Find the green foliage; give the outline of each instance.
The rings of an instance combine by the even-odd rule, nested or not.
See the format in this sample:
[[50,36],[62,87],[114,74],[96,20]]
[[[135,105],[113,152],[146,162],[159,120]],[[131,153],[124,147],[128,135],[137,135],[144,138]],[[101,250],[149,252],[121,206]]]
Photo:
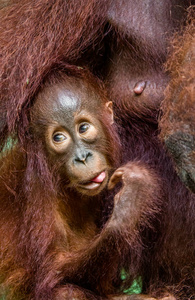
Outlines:
[[[142,291],[142,281],[141,277],[139,277],[135,280],[134,280],[130,288],[127,289],[122,292],[129,295],[134,294],[140,294]],[[127,276],[125,271],[123,269],[121,272],[121,279],[124,280],[125,280]]]

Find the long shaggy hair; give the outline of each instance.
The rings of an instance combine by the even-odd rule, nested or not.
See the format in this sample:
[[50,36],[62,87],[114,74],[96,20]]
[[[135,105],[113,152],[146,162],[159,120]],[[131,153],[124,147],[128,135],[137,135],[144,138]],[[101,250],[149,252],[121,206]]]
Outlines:
[[[133,208],[133,215],[122,224],[118,222],[117,227],[108,234],[104,226],[109,219],[113,208],[113,192],[105,192],[89,203],[92,213],[99,215],[99,225],[91,223],[83,235],[81,230],[76,233],[69,227],[70,220],[79,217],[83,199],[74,191],[62,190],[56,170],[49,165],[43,141],[31,132],[31,115],[34,101],[41,90],[47,85],[58,81],[64,71],[66,75],[85,79],[99,92],[104,102],[106,98],[103,85],[92,80],[82,68],[89,57],[89,63],[95,61],[90,54],[100,51],[106,30],[110,29],[107,24],[107,6],[110,1],[82,0],[16,0],[8,1],[0,11],[0,128],[1,150],[5,147],[8,137],[17,142],[0,162],[1,171],[0,178],[0,271],[1,293],[9,299],[31,300],[70,299],[74,297],[81,299],[101,299],[130,286],[133,280],[141,276],[143,281],[143,292],[159,297],[169,292],[184,300],[194,297],[195,269],[195,196],[187,190],[178,177],[163,145],[159,139],[158,109],[142,108],[142,102],[136,110],[137,102],[132,105],[126,100],[120,99],[120,94],[114,99],[115,117],[120,140],[116,137],[116,127],[109,128],[107,133],[110,137],[105,149],[115,164],[125,163],[132,159],[142,172],[141,189],[136,198],[140,200]],[[181,127],[194,135],[194,126],[193,75],[194,71],[186,58],[192,59],[193,40],[194,30],[193,25],[189,25],[175,48],[175,54],[170,58],[169,69],[173,77],[163,105],[164,116],[161,123],[163,137]],[[139,59],[136,65],[142,70],[142,64],[150,51],[150,44],[144,53],[144,57],[137,55],[142,47],[136,46],[133,58]],[[70,251],[70,240],[78,244],[80,251]],[[120,273],[122,268],[127,272],[126,279],[121,283]],[[165,56],[154,62],[161,67]],[[116,33],[119,42],[128,37]],[[135,216],[137,221],[132,230],[130,224]],[[63,196],[62,211],[59,203],[59,196]],[[191,108],[187,114],[183,111],[187,106]],[[107,123],[102,112],[102,124]],[[128,52],[128,58],[132,59],[132,52]],[[120,154],[117,149],[121,143]],[[61,212],[63,220],[59,217]],[[157,54],[155,49],[152,54]]]
[[[0,113],[2,117],[1,124],[1,136],[6,140],[7,135],[13,134],[20,123],[24,129],[26,125],[25,110],[38,88],[44,77],[54,68],[60,67],[61,63],[72,64],[80,58],[89,44],[95,45],[98,38],[102,33],[101,28],[104,28],[105,19],[103,14],[105,10],[103,7],[104,3],[95,1],[78,0],[57,0],[53,1],[42,0],[34,2],[27,0],[22,1],[12,1],[5,7],[0,10],[0,16],[1,20],[0,29],[0,88],[1,92],[0,101]],[[3,147],[3,140],[0,145]],[[18,138],[22,139],[21,134]]]

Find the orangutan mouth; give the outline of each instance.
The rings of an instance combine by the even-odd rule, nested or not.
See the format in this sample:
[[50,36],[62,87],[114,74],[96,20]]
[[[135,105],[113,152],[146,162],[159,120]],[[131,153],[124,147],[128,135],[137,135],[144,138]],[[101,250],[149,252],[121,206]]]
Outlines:
[[103,171],[102,172],[98,174],[98,175],[91,179],[85,182],[82,182],[79,186],[85,189],[89,189],[90,190],[98,188],[104,181],[106,177],[106,173],[107,172]]

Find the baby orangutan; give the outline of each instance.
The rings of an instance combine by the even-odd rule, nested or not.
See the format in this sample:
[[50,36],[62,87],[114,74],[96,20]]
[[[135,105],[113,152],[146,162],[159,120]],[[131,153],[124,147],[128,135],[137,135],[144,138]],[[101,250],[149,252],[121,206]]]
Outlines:
[[[40,91],[26,111],[28,121],[25,130],[25,139],[20,139],[10,152],[1,160],[0,203],[1,218],[0,223],[1,259],[0,265],[2,294],[6,294],[8,299],[64,300],[111,299],[132,300],[155,299],[145,295],[124,295],[123,290],[131,285],[133,281],[147,271],[152,272],[152,265],[146,263],[146,257],[154,252],[158,239],[157,230],[161,231],[165,198],[157,175],[150,167],[138,161],[124,163],[121,157],[123,152],[117,132],[118,128],[114,123],[112,105],[107,99],[101,84],[96,82],[88,73],[84,72],[71,76],[59,73],[51,74],[43,84]],[[176,299],[168,296],[168,291],[164,284],[160,299]],[[126,279],[121,281],[121,269],[126,272]],[[143,291],[148,292],[144,282]],[[20,135],[22,131],[18,128]]]

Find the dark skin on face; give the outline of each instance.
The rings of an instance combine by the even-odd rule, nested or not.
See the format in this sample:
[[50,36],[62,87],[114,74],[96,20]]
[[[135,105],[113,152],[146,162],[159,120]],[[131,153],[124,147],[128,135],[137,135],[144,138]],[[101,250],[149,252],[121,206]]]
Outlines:
[[[69,180],[71,186],[81,193],[89,196],[96,195],[104,189],[108,181],[109,170],[111,167],[104,153],[99,150],[101,145],[106,141],[105,133],[100,121],[98,120],[97,115],[101,115],[101,110],[106,110],[111,124],[113,121],[112,102],[101,104],[101,100],[97,97],[93,96],[91,91],[87,93],[84,89],[79,91],[77,86],[74,82],[70,89],[65,83],[48,88],[44,93],[44,97],[39,96],[34,108],[35,114],[45,124],[41,128],[40,134],[44,137],[46,148],[49,153],[50,160],[53,165],[61,164],[60,171],[63,177]],[[96,100],[91,103],[86,99],[90,96]]]

